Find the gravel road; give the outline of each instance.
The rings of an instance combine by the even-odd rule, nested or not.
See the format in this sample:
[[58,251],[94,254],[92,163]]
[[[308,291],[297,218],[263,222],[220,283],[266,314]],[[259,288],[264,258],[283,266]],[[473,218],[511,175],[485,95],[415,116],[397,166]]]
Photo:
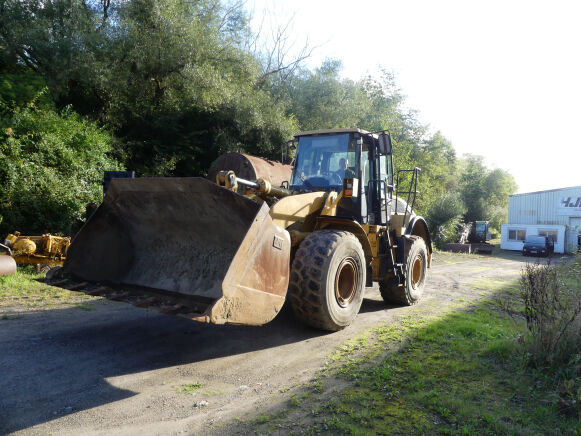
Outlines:
[[[123,303],[93,301],[88,311],[78,307],[20,312],[16,307],[11,313],[23,317],[0,321],[0,434],[10,433],[32,435],[61,434],[206,434],[220,431],[223,426],[261,410],[285,403],[293,388],[313,377],[325,362],[325,358],[348,339],[367,329],[410,313],[437,313],[453,303],[481,299],[487,293],[486,282],[516,279],[526,259],[516,254],[491,257],[475,255],[436,255],[430,271],[424,299],[414,307],[385,306],[376,287],[367,289],[361,312],[353,325],[340,332],[328,334],[301,325],[286,307],[272,323],[262,327],[219,326],[202,324],[141,309]],[[179,392],[190,385],[192,393]]]

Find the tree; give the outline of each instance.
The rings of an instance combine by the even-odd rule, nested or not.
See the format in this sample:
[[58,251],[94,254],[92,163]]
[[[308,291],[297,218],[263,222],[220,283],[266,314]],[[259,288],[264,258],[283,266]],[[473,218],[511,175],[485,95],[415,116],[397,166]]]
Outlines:
[[518,186],[513,176],[504,170],[500,169],[492,169],[483,181],[484,190],[488,196],[487,202],[488,206],[487,215],[487,219],[498,232],[501,228],[501,224],[506,222],[508,217],[508,208],[509,196],[517,192]]
[[16,230],[39,233],[52,232],[70,233],[76,221],[82,219],[87,202],[100,202],[102,196],[103,170],[120,168],[119,164],[109,156],[112,140],[107,132],[77,114],[69,107],[62,110],[56,109],[41,78],[24,67],[11,64],[3,57],[0,66],[0,180],[0,233],[5,234]]
[[116,155],[130,168],[142,175],[201,175],[219,154],[232,150],[244,150],[272,157],[278,156],[281,143],[290,137],[295,129],[294,119],[285,117],[284,109],[274,104],[270,93],[258,85],[261,72],[260,62],[242,48],[247,30],[247,20],[240,3],[229,4],[214,0],[187,2],[180,0],[134,0],[116,3],[73,0],[25,0],[18,2],[4,0],[0,5],[4,17],[0,22],[0,36],[13,55],[44,78],[58,107],[70,105],[80,113],[109,126],[116,137]]
[[492,227],[499,231],[502,223],[506,220],[509,196],[517,191],[517,185],[512,175],[501,169],[489,170],[484,163],[483,156],[468,155],[463,161],[459,186],[462,197],[467,207],[465,218],[466,222],[481,220],[491,221]]

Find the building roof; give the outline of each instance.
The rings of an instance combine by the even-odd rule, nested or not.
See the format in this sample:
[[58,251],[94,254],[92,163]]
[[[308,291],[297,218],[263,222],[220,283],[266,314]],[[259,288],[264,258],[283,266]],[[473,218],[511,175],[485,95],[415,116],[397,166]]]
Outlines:
[[562,191],[564,190],[577,189],[581,190],[581,186],[571,186],[573,187],[568,187],[553,189],[550,190],[536,191],[524,193],[521,193],[510,195],[510,197],[522,196],[526,195],[537,194],[553,192]]

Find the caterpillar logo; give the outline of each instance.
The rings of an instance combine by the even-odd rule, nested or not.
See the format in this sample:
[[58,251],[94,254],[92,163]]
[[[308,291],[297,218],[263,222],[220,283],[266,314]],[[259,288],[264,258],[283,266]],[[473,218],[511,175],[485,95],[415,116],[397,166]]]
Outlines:
[[581,197],[578,197],[574,200],[572,200],[572,197],[568,197],[561,200],[561,207],[568,207],[573,208],[580,207],[581,205]]

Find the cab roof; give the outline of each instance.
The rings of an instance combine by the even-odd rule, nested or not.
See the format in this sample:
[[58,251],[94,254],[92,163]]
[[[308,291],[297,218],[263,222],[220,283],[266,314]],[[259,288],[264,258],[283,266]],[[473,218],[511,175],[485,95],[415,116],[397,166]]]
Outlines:
[[369,135],[374,137],[378,136],[365,130],[356,128],[337,128],[335,129],[326,129],[306,131],[297,133],[294,137],[307,136],[312,136],[332,134],[341,133],[359,133],[363,135]]

